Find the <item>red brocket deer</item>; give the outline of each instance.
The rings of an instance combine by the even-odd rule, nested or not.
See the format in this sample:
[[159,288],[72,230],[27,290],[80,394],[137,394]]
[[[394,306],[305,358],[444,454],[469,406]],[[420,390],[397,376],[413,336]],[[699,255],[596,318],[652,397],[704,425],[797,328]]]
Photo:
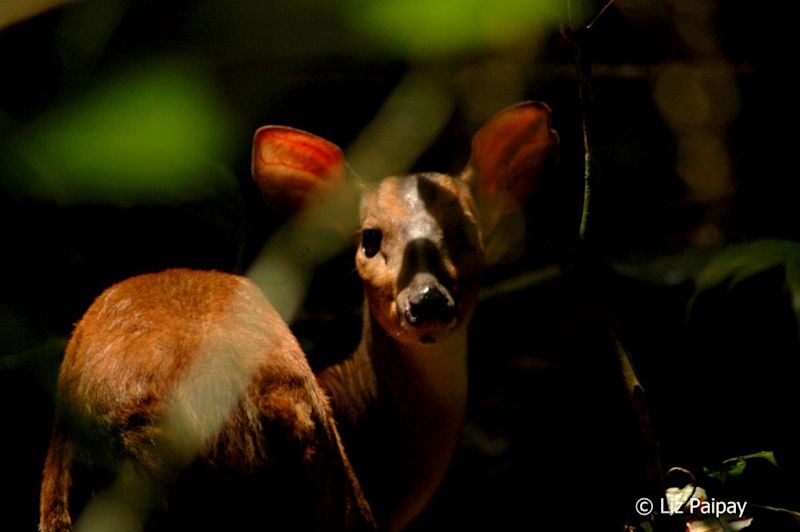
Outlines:
[[[244,277],[216,272],[177,270],[138,276],[113,286],[95,301],[73,332],[59,375],[57,419],[45,465],[41,496],[41,531],[70,530],[79,505],[92,497],[78,523],[114,519],[132,527],[192,529],[214,526],[231,530],[244,526],[281,530],[402,529],[426,505],[441,482],[457,442],[466,407],[466,329],[477,300],[486,244],[501,217],[519,207],[535,191],[541,174],[557,152],[558,136],[549,128],[549,108],[529,101],[500,112],[476,133],[468,166],[459,176],[426,173],[387,178],[363,191],[360,209],[360,237],[355,261],[365,289],[364,322],[361,341],[354,355],[314,376],[294,336],[257,287]],[[253,175],[269,201],[284,201],[290,210],[305,203],[316,191],[334,186],[344,176],[344,159],[338,147],[310,134],[289,128],[267,127],[255,132],[253,156]]]

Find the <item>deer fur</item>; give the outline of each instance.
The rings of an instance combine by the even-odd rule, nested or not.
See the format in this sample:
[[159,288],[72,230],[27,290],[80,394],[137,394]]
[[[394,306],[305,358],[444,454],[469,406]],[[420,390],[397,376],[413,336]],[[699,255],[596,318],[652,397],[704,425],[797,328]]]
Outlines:
[[[44,532],[70,530],[82,506],[80,522],[132,529],[258,528],[284,530],[400,530],[423,509],[441,483],[454,450],[465,414],[467,391],[467,326],[477,301],[486,244],[501,217],[519,206],[536,191],[538,178],[553,156],[559,139],[549,127],[549,108],[529,101],[499,113],[474,136],[470,162],[459,176],[431,173],[387,178],[363,192],[360,210],[361,235],[355,262],[365,290],[363,332],[357,351],[343,361],[314,375],[295,337],[259,289],[246,278],[224,273],[176,269],[134,277],[110,287],[94,302],[73,331],[59,374],[56,420],[43,474],[40,529]],[[252,172],[267,201],[284,201],[289,211],[307,202],[313,193],[335,187],[344,175],[344,159],[336,145],[297,129],[270,126],[255,132]]]

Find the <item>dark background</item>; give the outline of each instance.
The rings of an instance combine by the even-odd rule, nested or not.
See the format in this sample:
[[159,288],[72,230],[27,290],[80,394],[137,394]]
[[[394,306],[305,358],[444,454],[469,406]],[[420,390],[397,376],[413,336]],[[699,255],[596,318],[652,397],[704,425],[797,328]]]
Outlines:
[[[731,245],[780,238],[779,249],[790,250],[797,239],[796,109],[790,52],[795,24],[780,2],[694,2],[645,0],[616,2],[593,26],[582,45],[594,67],[591,141],[595,162],[589,236],[596,261],[587,266],[576,250],[582,198],[583,155],[578,81],[570,45],[558,30],[567,21],[566,2],[541,2],[543,11],[503,17],[487,31],[470,34],[486,14],[534,3],[515,2],[455,4],[440,0],[425,7],[398,8],[395,42],[363,29],[363,2],[209,2],[83,2],[23,18],[0,30],[0,222],[3,228],[0,294],[0,446],[2,530],[33,530],[37,521],[38,485],[51,425],[54,378],[65,337],[93,299],[111,283],[142,272],[182,266],[244,272],[281,220],[262,203],[249,179],[250,135],[260,124],[285,124],[311,131],[348,149],[406,81],[420,74],[449,108],[411,169],[457,172],[467,159],[470,136],[489,115],[524,98],[548,102],[561,140],[560,163],[526,212],[526,245],[518,256],[486,274],[488,286],[534,271],[520,286],[483,300],[471,329],[470,408],[464,435],[446,483],[412,529],[620,530],[623,523],[636,521],[632,502],[644,494],[637,436],[609,352],[607,332],[597,318],[598,305],[615,316],[647,393],[664,465],[691,469],[711,496],[799,510],[800,449],[794,427],[798,402],[798,332],[791,296],[792,262],[750,254],[757,266],[698,292],[698,276]],[[317,368],[348,353],[358,339],[361,296],[349,249],[318,269],[293,327]],[[725,487],[702,475],[725,459],[759,451],[775,451],[778,467],[757,459]],[[752,530],[792,530],[789,520],[758,514]],[[175,92],[152,110],[137,73],[149,80],[152,94]],[[427,93],[412,93],[409,116],[426,117],[413,104]],[[167,144],[172,125],[186,135],[173,146]],[[392,162],[392,143],[372,147]],[[97,164],[92,157],[111,146],[110,155]],[[583,12],[596,12],[599,6],[587,2]]]

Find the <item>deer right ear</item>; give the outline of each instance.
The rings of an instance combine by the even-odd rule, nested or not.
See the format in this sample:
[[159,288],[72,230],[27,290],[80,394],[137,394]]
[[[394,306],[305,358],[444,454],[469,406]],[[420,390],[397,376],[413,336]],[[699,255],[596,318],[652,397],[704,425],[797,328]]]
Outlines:
[[282,126],[263,126],[256,131],[253,140],[252,163],[252,175],[266,202],[273,208],[286,214],[291,214],[306,206],[314,198],[324,194],[340,184],[345,173],[345,161],[343,153],[338,146],[305,131]]
[[542,175],[549,165],[556,159],[559,143],[558,135],[550,126],[550,109],[546,104],[538,102],[523,102],[502,111],[489,120],[473,137],[471,157],[462,177],[475,188],[484,234],[490,234],[502,216],[518,209],[535,193]]

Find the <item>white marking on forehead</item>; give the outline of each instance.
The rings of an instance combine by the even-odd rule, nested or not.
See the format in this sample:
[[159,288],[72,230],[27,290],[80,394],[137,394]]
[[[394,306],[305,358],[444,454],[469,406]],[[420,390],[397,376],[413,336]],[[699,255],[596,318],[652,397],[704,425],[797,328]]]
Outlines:
[[441,236],[442,232],[438,222],[428,211],[428,207],[420,196],[419,191],[419,182],[421,177],[409,178],[408,182],[404,188],[403,198],[412,216],[409,222],[406,226],[406,237],[410,240],[421,238],[425,238],[429,239]]
[[420,238],[430,239],[441,234],[441,230],[432,217],[425,215],[418,215],[413,218],[411,222],[407,226],[406,235],[409,240],[422,239]]
[[424,209],[424,205],[419,195],[419,178],[413,177],[409,177],[404,184],[403,189],[404,189],[403,198],[406,204],[411,210]]

